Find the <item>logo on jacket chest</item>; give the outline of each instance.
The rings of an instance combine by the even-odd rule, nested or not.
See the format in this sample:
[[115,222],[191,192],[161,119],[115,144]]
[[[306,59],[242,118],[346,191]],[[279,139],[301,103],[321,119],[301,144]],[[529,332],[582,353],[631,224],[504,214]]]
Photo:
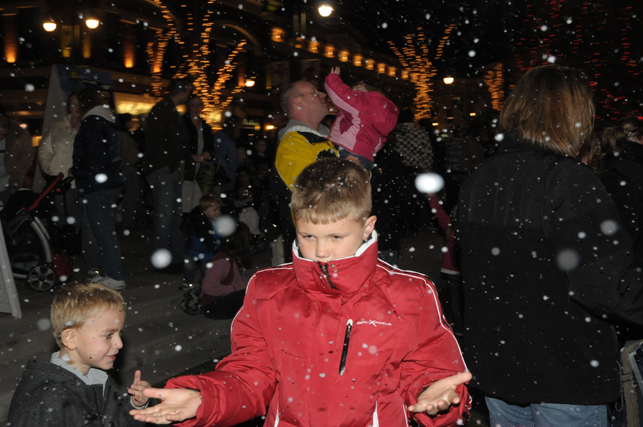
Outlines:
[[361,320],[357,322],[356,321],[356,325],[362,325],[366,324],[367,325],[371,325],[375,327],[382,326],[392,326],[392,324],[387,322],[380,321],[374,320]]

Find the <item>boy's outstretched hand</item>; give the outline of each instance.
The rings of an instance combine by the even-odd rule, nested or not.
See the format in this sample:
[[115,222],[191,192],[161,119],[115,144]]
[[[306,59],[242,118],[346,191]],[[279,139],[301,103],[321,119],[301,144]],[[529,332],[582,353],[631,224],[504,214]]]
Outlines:
[[464,372],[453,376],[447,377],[435,382],[418,397],[418,403],[414,405],[409,406],[408,411],[416,413],[424,413],[433,416],[440,412],[448,410],[451,405],[456,405],[460,403],[460,397],[456,392],[457,386],[471,380],[472,376],[471,372]]
[[128,390],[128,393],[132,395],[132,402],[135,407],[142,407],[148,402],[149,398],[143,394],[143,390],[151,387],[150,383],[146,381],[141,380],[141,371],[136,369],[134,380],[132,384]]
[[169,424],[186,420],[196,416],[197,410],[201,403],[201,399],[199,391],[186,389],[166,389],[146,388],[142,391],[146,397],[160,399],[162,403],[146,409],[129,411],[135,420],[155,424]]
[[331,73],[339,75],[340,73],[340,67],[338,66],[334,67],[331,68]]

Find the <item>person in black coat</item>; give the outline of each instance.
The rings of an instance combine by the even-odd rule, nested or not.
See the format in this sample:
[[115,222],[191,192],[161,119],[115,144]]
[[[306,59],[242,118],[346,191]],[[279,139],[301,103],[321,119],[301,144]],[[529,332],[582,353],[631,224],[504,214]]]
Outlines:
[[[115,118],[111,111],[104,107],[105,101],[98,91],[92,88],[85,88],[78,94],[82,122],[74,141],[72,174],[75,178],[76,187],[82,200],[83,212],[82,227],[83,239],[91,239],[93,235],[100,250],[99,261],[91,260],[92,266],[98,265],[99,269],[98,274],[91,279],[95,282],[101,282],[114,289],[122,289],[126,287],[121,262],[121,251],[115,228],[115,214],[117,202],[124,185],[123,167],[121,153],[121,134],[115,122]],[[90,247],[84,243],[83,248]]]
[[197,95],[190,95],[186,105],[186,112],[182,117],[183,122],[188,135],[188,139],[189,149],[196,163],[186,165],[185,180],[194,180],[197,173],[199,164],[205,160],[210,159],[211,155],[214,151],[214,138],[211,126],[204,120],[201,117],[204,105],[202,99]]
[[643,326],[643,279],[639,260],[633,257],[632,239],[622,227],[619,212],[595,173],[575,158],[592,131],[594,111],[593,97],[586,78],[577,70],[552,65],[531,69],[519,82],[503,107],[497,139],[501,141],[501,151],[486,161],[466,180],[461,189],[457,222],[465,300],[465,333],[463,350],[474,377],[470,385],[484,392],[492,425],[580,425],[585,422],[595,425],[607,425],[607,405],[618,399],[620,390],[619,353],[610,321],[618,318]]
[[203,193],[196,180],[197,174],[203,162],[211,159],[214,152],[214,139],[211,127],[206,121],[201,118],[204,105],[202,99],[197,95],[192,94],[189,98],[186,105],[186,114],[181,117],[188,137],[188,148],[192,158],[192,162],[186,162],[184,176],[184,181],[182,185],[182,203],[183,213],[188,213],[199,204],[199,200]]

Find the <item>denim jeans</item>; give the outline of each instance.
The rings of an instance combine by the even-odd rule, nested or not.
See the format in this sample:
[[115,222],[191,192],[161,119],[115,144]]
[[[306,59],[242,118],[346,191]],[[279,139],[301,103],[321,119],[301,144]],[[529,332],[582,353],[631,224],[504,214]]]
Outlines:
[[82,197],[85,199],[84,207],[93,233],[101,253],[99,265],[99,274],[117,280],[123,280],[123,275],[121,265],[121,254],[120,247],[115,228],[115,209],[118,198],[122,191],[122,187],[99,191],[87,194]]
[[137,224],[137,214],[143,210],[144,199],[142,178],[141,178],[136,170],[129,170],[123,172],[125,180],[125,185],[122,203],[122,225],[126,228],[134,228]]
[[508,404],[502,400],[485,397],[490,416],[490,425],[494,427],[513,427],[517,426],[526,427],[608,427],[607,405],[587,405],[553,404],[546,403],[534,404],[525,407]]
[[351,152],[340,146],[338,149],[339,157],[343,159],[345,159],[350,155],[355,156],[360,162],[363,167],[369,170],[372,170],[374,166],[374,162],[370,160],[363,156],[355,154]]
[[154,206],[154,246],[156,250],[161,249],[165,249],[169,250],[172,256],[172,263],[178,264],[183,262],[184,248],[184,243],[181,230],[182,210],[182,205],[181,201],[182,193],[182,186],[170,173],[161,169],[158,169],[147,176],[148,183],[152,186]]
[[88,270],[99,270],[101,256],[99,246],[93,231],[92,222],[89,218],[87,210],[88,200],[83,198],[82,197],[79,201],[81,205],[81,243],[82,255]]

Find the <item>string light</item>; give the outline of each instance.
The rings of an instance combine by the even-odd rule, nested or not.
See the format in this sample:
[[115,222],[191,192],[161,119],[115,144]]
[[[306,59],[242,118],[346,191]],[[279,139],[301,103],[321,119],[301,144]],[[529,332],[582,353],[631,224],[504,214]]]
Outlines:
[[445,45],[456,25],[452,23],[445,31],[436,50],[436,56],[432,59],[429,58],[429,48],[427,40],[422,27],[417,27],[417,34],[408,34],[406,38],[406,42],[401,52],[392,41],[388,42],[392,50],[398,58],[403,68],[402,73],[408,75],[416,88],[417,93],[414,99],[416,120],[431,118],[431,109],[433,102],[431,95],[433,82],[432,79],[437,75],[437,69],[434,64],[442,56]]
[[[534,67],[563,61],[564,65],[581,67],[590,73],[590,85],[596,96],[596,100],[600,107],[597,120],[601,119],[600,114],[605,113],[617,117],[626,114],[637,114],[641,106],[626,92],[621,92],[625,86],[616,84],[611,78],[606,78],[606,68],[610,67],[610,74],[621,75],[635,81],[641,76],[641,64],[636,57],[631,45],[632,33],[638,29],[631,6],[617,7],[606,11],[603,2],[582,2],[572,16],[569,2],[564,0],[542,0],[527,5],[527,11],[523,26],[519,35],[514,57],[517,68],[521,74]],[[610,20],[604,20],[610,14]]]
[[[204,104],[203,112],[206,120],[212,125],[215,117],[220,116],[219,112],[226,108],[231,102],[235,94],[240,92],[245,86],[237,84],[229,93],[227,97],[223,95],[226,82],[232,78],[234,70],[239,66],[234,60],[247,43],[245,39],[238,43],[228,56],[223,66],[216,72],[217,78],[213,85],[209,82],[207,69],[210,65],[210,42],[213,25],[211,18],[215,12],[213,7],[208,7],[201,21],[200,41],[193,44],[190,55],[185,55],[173,78],[181,78],[190,77],[194,85],[195,90]],[[154,95],[161,96],[161,81],[163,60],[169,41],[174,40],[177,44],[185,46],[170,12],[161,0],[153,0],[161,8],[162,14],[169,27],[169,31],[165,32],[161,30],[157,31],[157,36],[155,41],[148,44],[148,52],[152,74],[152,86]],[[195,26],[194,17],[192,13],[188,13],[187,18],[188,33],[193,33]],[[208,5],[212,5],[216,0],[208,0]]]
[[485,82],[491,95],[492,108],[497,111],[501,111],[504,101],[504,90],[503,63],[501,62],[494,67],[494,70],[488,70],[486,75],[484,77]]

